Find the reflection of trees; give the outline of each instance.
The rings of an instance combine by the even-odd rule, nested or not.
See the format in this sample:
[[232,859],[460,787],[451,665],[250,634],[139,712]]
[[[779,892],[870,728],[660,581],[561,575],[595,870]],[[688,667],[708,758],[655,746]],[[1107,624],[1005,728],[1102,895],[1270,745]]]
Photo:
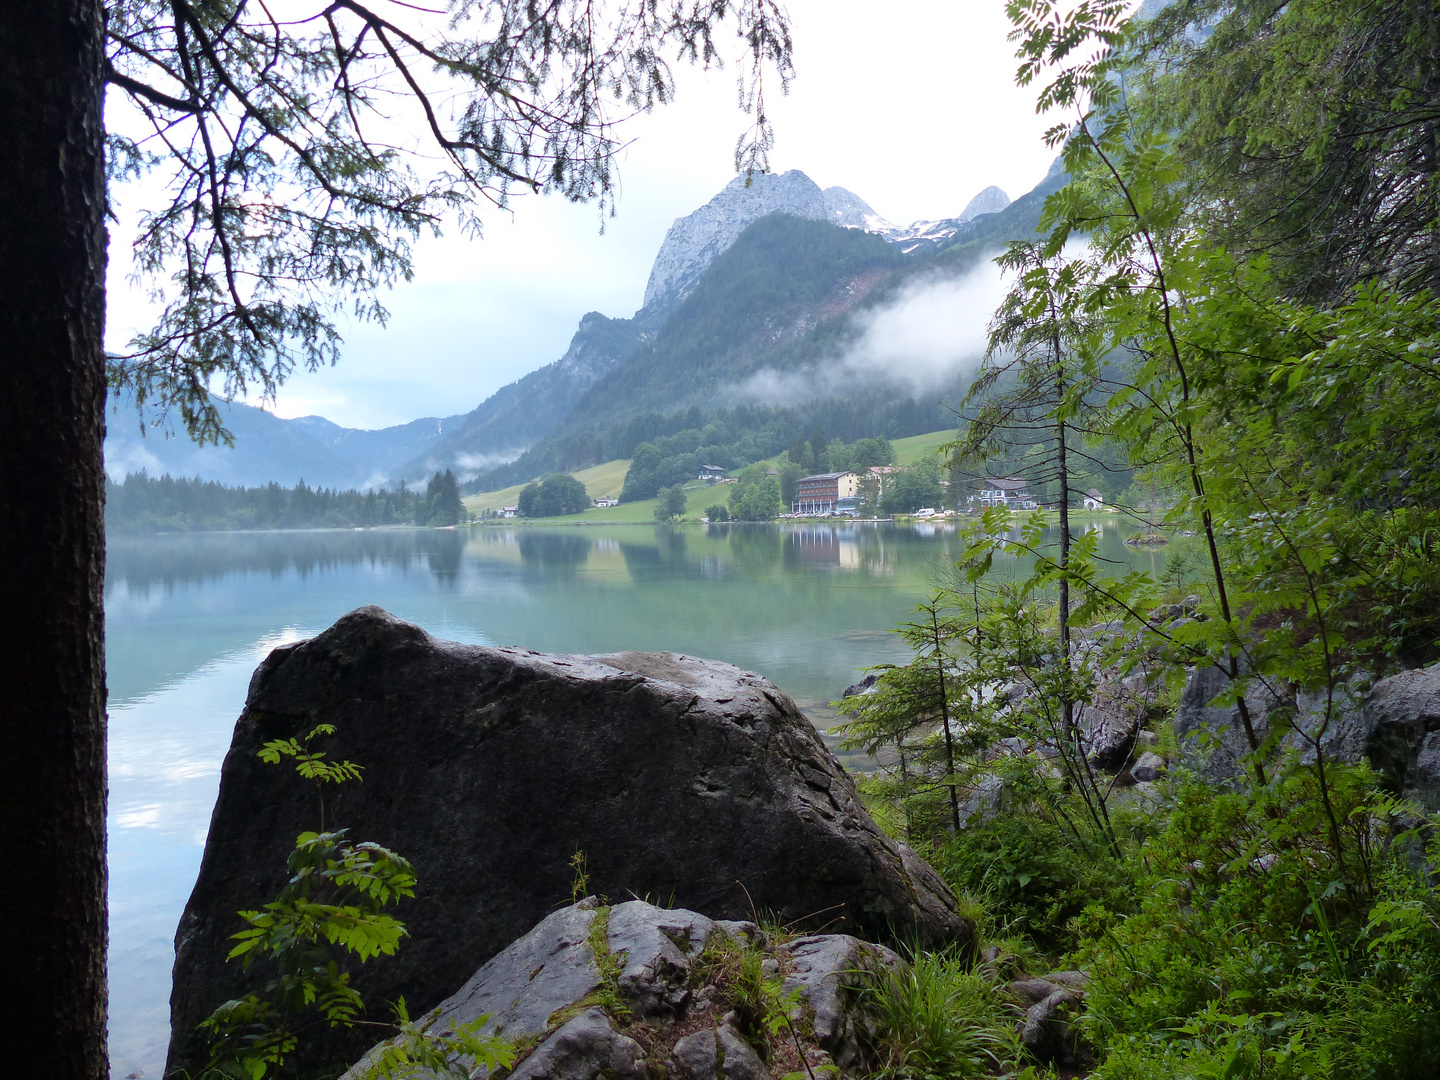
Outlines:
[[412,564],[426,563],[441,582],[453,582],[458,575],[465,543],[464,535],[453,531],[397,530],[154,535],[142,537],[112,537],[107,546],[107,590],[122,584],[131,591],[145,592],[153,588],[167,589],[221,578],[239,572],[258,572],[277,577],[292,570],[303,577],[316,572],[364,563],[407,571]]
[[458,579],[465,543],[460,533],[447,531],[435,534],[432,543],[427,552],[429,568],[440,584],[449,586],[454,584]]
[[655,529],[657,545],[662,561],[668,563],[682,563],[687,561],[688,551],[684,527],[660,526]]
[[729,540],[732,557],[737,565],[754,569],[772,567],[780,563],[784,557],[784,551],[782,530],[776,526],[761,524],[737,525],[730,528]]
[[574,569],[584,564],[588,558],[592,545],[592,538],[576,531],[552,532],[538,532],[526,530],[521,532],[518,538],[518,547],[523,563],[547,569]]

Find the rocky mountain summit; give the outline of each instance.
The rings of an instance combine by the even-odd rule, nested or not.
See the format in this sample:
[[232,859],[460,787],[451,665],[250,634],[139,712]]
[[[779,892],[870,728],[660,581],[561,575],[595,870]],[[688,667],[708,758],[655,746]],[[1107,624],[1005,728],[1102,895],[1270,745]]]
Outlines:
[[[724,663],[673,654],[557,655],[445,643],[373,606],[351,612],[315,639],[275,649],[257,669],[226,760],[200,872],[177,932],[169,1072],[198,1064],[197,1024],[223,1002],[249,989],[245,976],[225,960],[241,910],[258,908],[279,893],[297,834],[317,825],[316,791],[287,770],[259,760],[261,746],[329,724],[336,729],[322,747],[328,758],[361,764],[364,782],[337,784],[324,795],[324,824],[398,852],[413,862],[420,884],[400,912],[411,934],[400,953],[365,964],[354,983],[371,1003],[405,999],[416,1016],[440,1003],[485,963],[570,897],[575,854],[583,851],[592,890],[615,897],[658,896],[712,919],[744,919],[761,910],[783,921],[893,944],[969,947],[974,931],[939,875],[914,852],[884,835],[861,804],[852,781],[793,702],[767,680]],[[355,1032],[337,1031],[316,1051],[353,1061],[367,1048]]]
[[999,187],[986,187],[955,218],[916,222],[904,228],[887,221],[860,197],[840,186],[823,189],[798,169],[783,173],[734,177],[717,196],[692,213],[675,221],[666,235],[651,270],[642,311],[650,312],[672,308],[688,295],[713,260],[728,248],[750,224],[769,214],[782,213],[875,233],[898,245],[907,253],[926,245],[934,246],[956,234],[961,226],[979,216],[1004,210],[1011,201]]

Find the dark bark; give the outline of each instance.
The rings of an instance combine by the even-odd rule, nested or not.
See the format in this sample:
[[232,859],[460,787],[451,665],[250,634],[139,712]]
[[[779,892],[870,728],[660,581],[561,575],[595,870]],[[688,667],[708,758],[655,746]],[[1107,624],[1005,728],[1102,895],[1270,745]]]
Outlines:
[[7,159],[0,171],[0,345],[6,358],[0,404],[0,469],[8,488],[0,524],[0,608],[5,618],[0,657],[0,843],[8,866],[0,885],[4,929],[0,936],[0,1013],[16,1036],[6,1054],[5,1073],[59,1080],[99,1080],[106,1076],[105,711],[102,602],[104,365],[102,355],[105,253],[102,100],[102,7],[98,0],[13,0],[0,12],[0,133]]

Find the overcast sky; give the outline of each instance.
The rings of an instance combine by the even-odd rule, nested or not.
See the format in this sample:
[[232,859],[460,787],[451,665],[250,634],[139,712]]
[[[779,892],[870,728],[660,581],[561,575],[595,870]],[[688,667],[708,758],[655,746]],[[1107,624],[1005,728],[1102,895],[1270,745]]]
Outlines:
[[[618,217],[602,224],[594,208],[547,197],[516,197],[510,214],[492,212],[480,241],[453,235],[418,246],[415,279],[385,297],[393,318],[387,327],[347,326],[341,363],[316,374],[299,374],[281,389],[275,411],[286,418],[316,413],[349,427],[376,427],[469,411],[497,388],[561,356],[584,312],[628,317],[640,306],[652,259],[672,221],[704,204],[731,178],[735,138],[746,124],[737,108],[733,71],[681,72],[678,101],[626,125],[631,143],[619,161]],[[1003,0],[789,0],[797,75],[789,96],[769,102],[777,137],[770,164],[777,170],[800,169],[822,186],[846,186],[895,223],[954,215],[981,189],[995,183],[1014,199],[1040,181],[1053,158],[1040,137],[1048,121],[1034,113],[1034,88],[1017,89]],[[124,250],[112,251],[110,343],[120,345],[143,315],[124,281]]]

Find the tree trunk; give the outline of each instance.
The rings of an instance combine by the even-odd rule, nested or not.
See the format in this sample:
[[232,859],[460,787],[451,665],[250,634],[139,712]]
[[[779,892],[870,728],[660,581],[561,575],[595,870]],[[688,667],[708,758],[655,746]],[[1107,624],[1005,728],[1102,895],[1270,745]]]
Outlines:
[[8,484],[0,526],[0,605],[5,627],[0,648],[0,843],[8,868],[1,879],[0,1010],[14,1036],[4,1058],[6,1075],[65,1080],[101,1080],[108,1075],[106,1044],[105,692],[103,638],[103,504],[105,197],[103,166],[103,8],[99,0],[15,0],[0,14],[0,130],[7,159],[0,171],[0,344],[6,358],[0,404],[0,472]]

